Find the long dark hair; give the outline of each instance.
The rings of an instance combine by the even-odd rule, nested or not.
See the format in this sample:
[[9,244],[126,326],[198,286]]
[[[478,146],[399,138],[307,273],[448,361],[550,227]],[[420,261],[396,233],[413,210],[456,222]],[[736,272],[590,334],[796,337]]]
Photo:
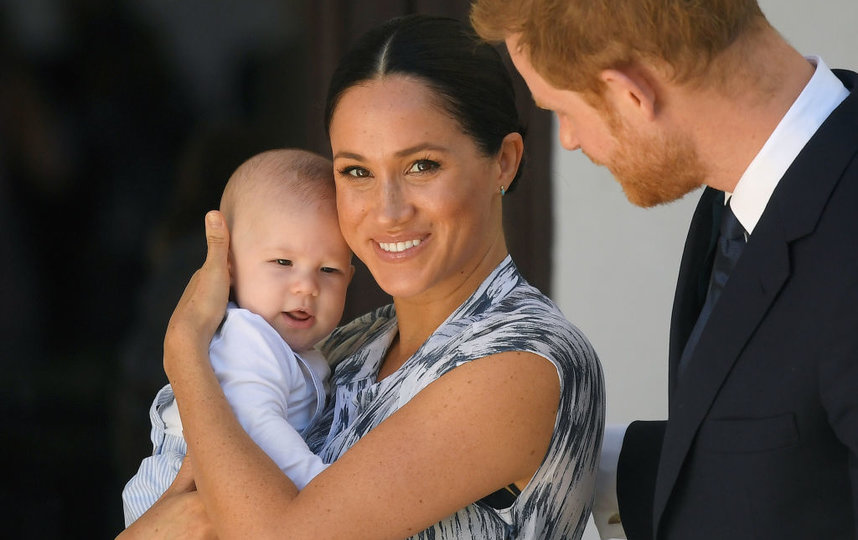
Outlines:
[[[341,60],[331,79],[325,109],[325,126],[328,131],[334,111],[343,93],[359,83],[388,75],[399,74],[418,78],[437,93],[446,111],[475,142],[478,148],[487,156],[495,155],[499,150],[504,137],[513,132],[524,134],[516,109],[513,85],[509,72],[494,47],[480,40],[471,29],[455,19],[421,15],[412,15],[393,19],[363,35]],[[506,191],[512,191],[522,171],[521,164],[514,180]]]

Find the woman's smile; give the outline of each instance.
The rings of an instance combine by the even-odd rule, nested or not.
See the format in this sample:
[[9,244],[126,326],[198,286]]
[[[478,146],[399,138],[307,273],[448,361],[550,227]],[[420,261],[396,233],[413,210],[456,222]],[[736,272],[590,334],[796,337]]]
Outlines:
[[421,240],[419,239],[394,242],[377,242],[383,251],[390,253],[402,253],[421,244]]

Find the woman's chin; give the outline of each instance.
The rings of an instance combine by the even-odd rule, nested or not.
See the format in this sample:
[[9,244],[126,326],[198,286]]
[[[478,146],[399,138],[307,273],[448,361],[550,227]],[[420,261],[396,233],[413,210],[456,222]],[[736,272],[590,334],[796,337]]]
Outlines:
[[415,285],[415,283],[406,276],[398,277],[400,278],[381,281],[377,280],[380,288],[387,294],[394,298],[401,299],[411,298],[416,296],[423,292],[424,289]]
[[421,271],[410,268],[395,268],[369,268],[370,272],[378,285],[385,293],[397,299],[402,299],[413,298],[426,292],[432,286]]

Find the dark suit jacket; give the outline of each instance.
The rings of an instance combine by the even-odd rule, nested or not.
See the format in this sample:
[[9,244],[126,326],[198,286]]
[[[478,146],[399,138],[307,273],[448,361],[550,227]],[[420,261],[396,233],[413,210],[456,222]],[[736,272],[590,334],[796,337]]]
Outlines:
[[682,260],[671,322],[668,422],[634,422],[626,433],[618,470],[618,491],[622,521],[630,540],[652,538],[678,540],[813,539],[858,538],[858,306],[858,98],[856,73],[837,71],[851,93],[819,129],[781,179],[734,270],[682,375],[675,369],[703,301],[712,259],[708,256],[713,238],[713,204],[722,193],[705,189],[692,221]]

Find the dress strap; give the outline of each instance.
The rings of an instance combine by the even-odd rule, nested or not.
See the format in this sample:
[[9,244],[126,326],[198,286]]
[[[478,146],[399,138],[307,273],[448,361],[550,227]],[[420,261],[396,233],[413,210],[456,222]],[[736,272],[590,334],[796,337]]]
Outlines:
[[516,485],[511,484],[481,499],[480,502],[485,504],[496,510],[506,509],[513,505],[521,491],[520,491]]

